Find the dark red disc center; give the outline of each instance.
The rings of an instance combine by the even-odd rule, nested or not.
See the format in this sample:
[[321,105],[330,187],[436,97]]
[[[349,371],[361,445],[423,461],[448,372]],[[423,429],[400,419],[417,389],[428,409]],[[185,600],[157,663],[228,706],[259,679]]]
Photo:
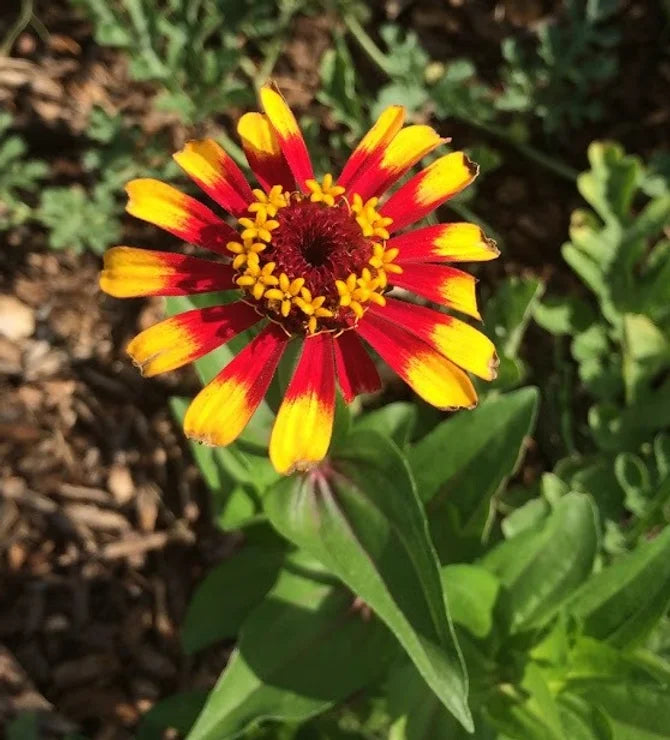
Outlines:
[[291,279],[302,277],[314,297],[321,295],[331,298],[337,297],[335,279],[345,280],[352,272],[358,274],[368,262],[372,252],[370,243],[362,234],[360,227],[344,201],[332,207],[306,200],[293,202],[280,210],[276,217],[280,225],[272,233],[272,242],[261,254],[262,263],[273,261],[277,264],[273,274],[278,275],[284,272]]

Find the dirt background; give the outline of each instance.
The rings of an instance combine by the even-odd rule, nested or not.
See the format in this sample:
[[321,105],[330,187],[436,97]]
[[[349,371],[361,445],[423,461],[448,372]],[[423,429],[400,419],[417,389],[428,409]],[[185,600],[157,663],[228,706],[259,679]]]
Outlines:
[[[182,435],[166,407],[167,396],[193,394],[199,385],[191,369],[144,381],[123,353],[131,336],[159,319],[163,308],[158,300],[115,301],[98,293],[99,257],[48,251],[43,231],[26,225],[0,238],[0,389],[0,728],[24,708],[45,710],[49,737],[75,729],[96,740],[130,739],[140,716],[159,699],[179,690],[211,686],[225,664],[230,645],[195,659],[182,655],[178,632],[191,593],[206,571],[236,547],[240,538],[223,534],[211,525],[206,492]],[[28,141],[31,156],[48,159],[58,182],[77,182],[84,131],[92,105],[100,105],[138,122],[147,133],[164,132],[176,147],[193,133],[169,116],[156,114],[147,103],[153,89],[130,82],[123,56],[93,43],[90,25],[65,2],[37,2],[35,12],[50,34],[45,39],[28,29],[17,39],[10,57],[0,59],[0,106],[14,114],[16,130]],[[594,138],[614,138],[631,151],[644,155],[667,142],[670,111],[670,57],[657,55],[663,18],[659,2],[623,2],[621,12],[620,76],[603,92],[608,118],[559,144],[534,131],[533,143],[578,169],[584,169],[586,145]],[[559,249],[566,236],[569,213],[580,202],[573,186],[490,140],[505,154],[505,164],[483,182],[474,208],[505,237],[505,254],[486,272],[489,285],[507,274],[537,273],[559,289],[575,283],[561,262]],[[500,61],[500,40],[511,32],[528,34],[540,18],[560,12],[560,4],[538,0],[418,2],[391,0],[373,10],[376,21],[392,19],[416,31],[434,60],[470,56],[485,81],[495,84]],[[324,16],[296,18],[290,39],[277,64],[274,76],[298,114],[327,115],[313,99],[319,82],[315,60],[330,44],[329,30],[338,19]],[[459,145],[488,140],[466,124],[453,124],[448,132]],[[357,48],[351,48],[368,88],[384,81]],[[161,235],[125,220],[127,244],[140,233],[143,244],[160,243]],[[0,39],[16,17],[13,1],[0,9]]]

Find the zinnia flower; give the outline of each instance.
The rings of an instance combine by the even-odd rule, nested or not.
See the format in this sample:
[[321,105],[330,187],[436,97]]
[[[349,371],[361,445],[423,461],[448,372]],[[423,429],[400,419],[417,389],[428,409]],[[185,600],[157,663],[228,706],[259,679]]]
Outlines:
[[418,395],[441,410],[475,406],[478,397],[466,371],[485,379],[494,379],[497,360],[492,342],[472,326],[447,314],[388,295],[393,286],[478,319],[474,277],[449,265],[454,262],[493,260],[499,252],[474,224],[448,222],[398,234],[470,184],[479,170],[462,151],[446,154],[412,177],[382,202],[379,198],[427,154],[446,141],[427,125],[403,126],[405,111],[401,105],[387,108],[354,150],[337,180],[330,173],[316,180],[301,131],[285,100],[273,85],[265,85],[260,93],[264,113],[247,113],[239,119],[238,130],[249,165],[261,187],[253,190],[234,161],[212,140],[190,141],[173,159],[212,200],[238,221],[235,230],[209,207],[169,185],[153,179],[136,179],[127,185],[129,213],[162,228],[181,239],[220,255],[219,260],[119,246],[108,250],[100,282],[102,289],[115,297],[170,296],[238,289],[238,302],[191,310],[158,323],[133,339],[127,350],[146,377],[172,370],[197,359],[256,324],[259,333],[192,401],[183,423],[187,436],[211,445],[228,445],[239,435],[262,400],[289,340],[296,337],[302,344],[297,365],[279,409],[271,435],[268,454],[279,473],[310,467],[326,456],[332,432],[337,382],[346,401],[381,387],[378,373],[362,342],[369,344]]

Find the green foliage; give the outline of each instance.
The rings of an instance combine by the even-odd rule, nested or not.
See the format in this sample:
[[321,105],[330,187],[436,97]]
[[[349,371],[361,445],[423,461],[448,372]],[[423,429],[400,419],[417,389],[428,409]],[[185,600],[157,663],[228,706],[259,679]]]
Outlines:
[[376,118],[384,108],[400,100],[410,112],[419,110],[428,100],[428,93],[425,87],[425,71],[429,58],[421,46],[417,35],[411,31],[403,34],[397,25],[389,24],[380,28],[380,34],[389,52],[386,58],[386,71],[392,81],[380,89],[371,110],[372,117]]
[[460,654],[452,631],[439,576],[437,557],[428,534],[427,523],[406,462],[393,444],[373,432],[354,432],[332,458],[333,474],[329,476],[286,478],[276,483],[266,501],[266,513],[279,532],[323,563],[349,586],[391,629],[433,691],[466,728],[471,727],[471,719],[467,704],[467,684]]
[[[588,412],[588,433],[579,445],[582,454],[559,465],[556,472],[567,484],[600,497],[606,526],[605,548],[617,552],[651,526],[668,522],[667,502],[670,495],[667,461],[667,429],[670,413],[667,372],[670,367],[670,314],[668,307],[670,276],[670,244],[665,233],[670,222],[670,192],[657,181],[651,198],[640,192],[648,173],[638,158],[626,155],[618,144],[596,142],[589,147],[590,170],[579,177],[578,188],[593,210],[581,209],[573,213],[570,230],[571,241],[562,247],[565,260],[593,294],[595,304],[574,297],[560,298],[556,296],[535,308],[535,320],[558,337],[568,335],[579,378],[594,402]],[[620,525],[624,518],[629,519],[626,528]]]
[[301,6],[301,0],[286,0],[278,4],[268,1],[244,0],[219,2],[215,0],[192,2],[188,0],[131,0],[127,2],[100,0],[76,0],[76,4],[94,21],[96,40],[100,45],[125,49],[130,55],[129,71],[135,80],[155,82],[161,86],[155,103],[158,108],[176,113],[186,122],[194,122],[224,111],[233,105],[246,105],[253,103],[254,91],[241,72],[254,66],[245,53],[242,39],[263,45],[286,28],[292,16]]
[[82,252],[88,248],[99,253],[104,252],[108,246],[119,241],[121,234],[121,224],[114,214],[120,209],[114,197],[104,188],[97,186],[89,192],[79,185],[73,185],[69,187],[46,188],[42,193],[40,205],[35,214],[35,218],[49,230],[48,238],[50,246],[55,249],[71,248],[76,252]]
[[562,22],[545,22],[538,26],[536,44],[530,48],[517,38],[509,37],[503,41],[502,52],[505,63],[502,72],[504,91],[495,102],[500,110],[534,114],[541,119],[547,134],[555,134],[577,128],[585,122],[601,119],[603,112],[602,100],[596,92],[617,74],[618,62],[613,49],[619,39],[618,31],[609,22],[617,7],[617,2],[583,2],[579,0],[570,0],[566,2],[565,17]]
[[123,185],[131,179],[141,176],[168,179],[176,173],[176,165],[166,156],[167,144],[160,136],[147,139],[138,126],[131,125],[119,115],[111,116],[101,109],[93,109],[86,134],[93,144],[82,153],[81,164],[86,178],[91,184],[87,187],[80,183],[67,186],[46,187],[42,190],[39,205],[30,216],[47,229],[49,247],[56,249],[71,249],[78,253],[88,249],[100,254],[122,238],[121,217],[124,207]]
[[20,136],[8,134],[13,119],[9,113],[0,113],[0,232],[18,226],[31,217],[31,208],[25,201],[26,196],[34,196],[38,189],[40,180],[46,177],[48,169],[44,162],[24,158],[28,147]]
[[269,595],[245,622],[237,648],[189,735],[190,740],[217,740],[238,735],[244,728],[263,719],[303,720],[321,711],[365,685],[380,674],[395,652],[394,641],[379,619],[366,616],[357,609],[352,596],[307,556],[289,557]]

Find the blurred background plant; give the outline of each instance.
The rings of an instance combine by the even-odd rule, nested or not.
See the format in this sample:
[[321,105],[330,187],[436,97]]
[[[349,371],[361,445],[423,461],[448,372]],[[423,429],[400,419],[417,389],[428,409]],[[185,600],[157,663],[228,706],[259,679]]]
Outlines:
[[[350,738],[408,740],[466,737],[465,670],[477,738],[667,739],[670,716],[670,159],[666,144],[670,75],[668,3],[611,0],[475,3],[387,2],[374,7],[351,0],[196,0],[73,0],[57,4],[27,1],[1,12],[0,230],[3,234],[0,357],[3,384],[0,552],[8,572],[7,609],[0,611],[0,658],[11,668],[11,698],[0,707],[8,738],[160,738],[169,727],[194,740],[234,737],[310,740]],[[336,170],[385,105],[402,102],[412,122],[429,122],[482,165],[478,183],[445,207],[440,219],[477,221],[503,250],[498,262],[477,266],[486,330],[502,358],[497,381],[478,385],[482,400],[477,410],[447,416],[427,407],[385,375],[384,392],[339,409],[333,457],[348,468],[351,480],[332,489],[350,530],[300,477],[278,480],[266,457],[267,436],[279,395],[275,386],[239,442],[224,450],[188,445],[178,428],[189,398],[249,339],[247,335],[199,360],[196,370],[145,383],[129,368],[122,349],[135,331],[163,315],[227,299],[220,295],[120,304],[99,299],[95,287],[100,255],[113,243],[183,247],[124,216],[123,184],[134,177],[178,178],[170,153],[190,137],[212,135],[244,166],[233,128],[239,115],[255,106],[256,89],[274,75],[299,116],[318,172]],[[321,516],[299,524],[288,516],[305,496]]]

